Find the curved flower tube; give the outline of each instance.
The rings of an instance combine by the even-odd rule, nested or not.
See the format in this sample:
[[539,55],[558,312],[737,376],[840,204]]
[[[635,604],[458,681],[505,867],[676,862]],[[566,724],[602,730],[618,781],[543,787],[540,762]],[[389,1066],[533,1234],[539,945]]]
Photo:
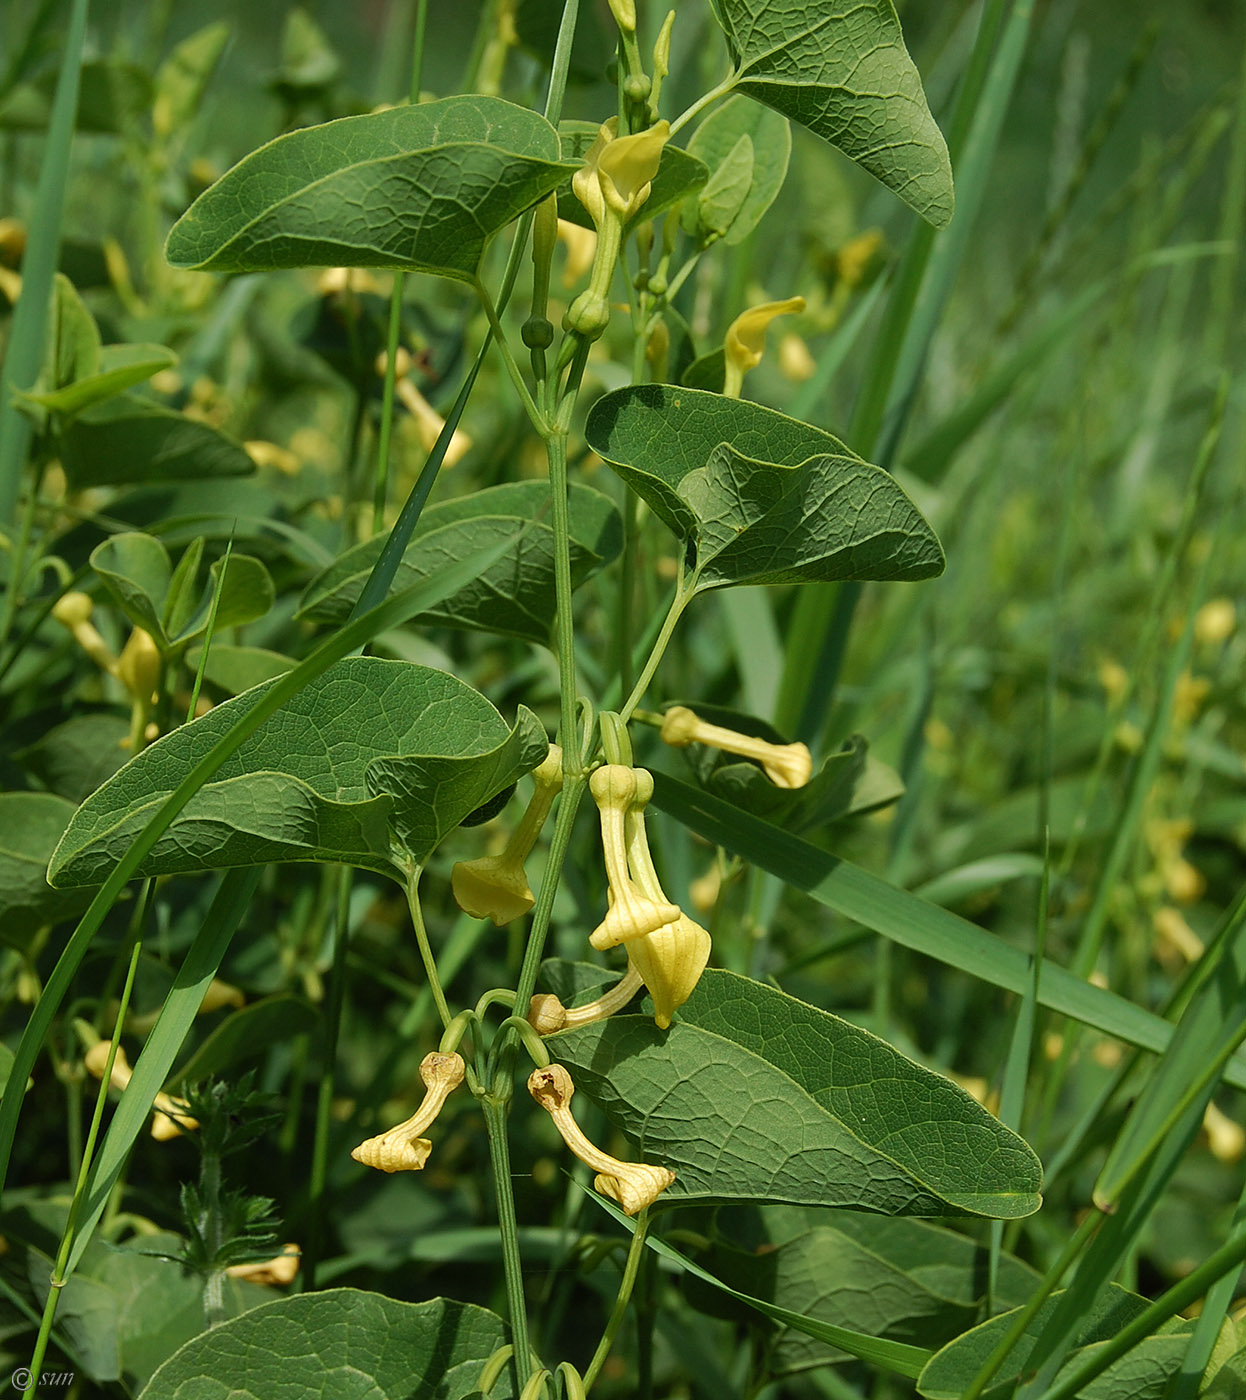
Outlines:
[[[200,1126],[198,1121],[189,1114],[187,1102],[161,1091],[154,1100],[151,1136],[158,1141],[167,1141]],[[84,1056],[84,1065],[94,1077],[102,1079],[112,1044],[111,1040],[101,1040],[87,1050]],[[125,1090],[134,1074],[123,1047],[118,1046],[114,1058],[109,1085],[121,1093]]]
[[431,1052],[422,1060],[419,1073],[426,1088],[424,1100],[412,1116],[384,1133],[364,1141],[350,1153],[354,1160],[387,1173],[423,1168],[431,1151],[432,1143],[422,1135],[437,1117],[447,1097],[464,1080],[465,1062],[457,1053],[446,1054]]
[[775,786],[790,789],[800,788],[808,783],[812,774],[812,759],[808,747],[802,743],[780,745],[703,721],[689,707],[675,706],[665,712],[661,729],[661,737],[664,742],[675,747],[686,747],[695,741],[758,761]]
[[748,309],[736,318],[728,328],[724,343],[725,365],[724,396],[739,398],[744,375],[759,364],[764,352],[766,331],[771,321],[780,315],[803,312],[806,305],[804,297],[796,296],[783,301],[764,303]]
[[616,1201],[630,1217],[654,1201],[675,1179],[675,1173],[668,1168],[642,1163],[626,1163],[614,1158],[591,1143],[582,1132],[571,1113],[570,1102],[574,1092],[574,1085],[566,1068],[558,1063],[533,1072],[528,1081],[529,1090],[535,1100],[549,1113],[568,1148],[582,1161],[596,1171],[594,1186],[602,1194]]
[[607,764],[594,771],[590,780],[590,790],[599,808],[604,855],[609,885],[610,908],[606,917],[590,936],[590,944],[601,951],[649,934],[681,918],[679,907],[664,899],[656,900],[646,895],[633,880],[629,872],[626,832],[626,816],[637,801],[644,803],[652,793],[652,777],[646,771],[617,764]]
[[549,993],[537,995],[531,998],[527,1019],[536,1031],[542,1036],[566,1029],[571,1029],[607,1018],[627,1005],[645,984],[641,975],[630,961],[624,975],[600,997],[581,1006],[568,1009],[555,994]]

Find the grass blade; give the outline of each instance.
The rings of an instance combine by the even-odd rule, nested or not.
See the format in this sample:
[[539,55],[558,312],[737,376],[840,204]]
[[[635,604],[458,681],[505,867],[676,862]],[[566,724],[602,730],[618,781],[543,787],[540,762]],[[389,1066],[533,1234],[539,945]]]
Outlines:
[[[8,350],[0,376],[0,529],[13,523],[32,432],[31,420],[17,408],[13,390],[30,390],[40,370],[46,337],[48,309],[60,248],[63,207],[78,101],[79,79],[89,0],[73,0],[41,167],[29,237],[22,265],[22,288],[14,314]],[[12,587],[18,586],[18,568],[15,560]]]
[[[841,915],[865,925],[889,939],[1006,990],[1024,994],[1033,976],[1029,955],[946,910],[930,904],[831,853],[760,820],[688,784],[655,771],[653,803],[708,840],[762,867]],[[1037,997],[1042,1005],[1140,1048],[1163,1054],[1172,1040],[1173,1026],[1154,1013],[1077,977],[1059,965],[1043,961]],[[1224,1079],[1236,1087],[1246,1087],[1246,1056],[1232,1059]]]

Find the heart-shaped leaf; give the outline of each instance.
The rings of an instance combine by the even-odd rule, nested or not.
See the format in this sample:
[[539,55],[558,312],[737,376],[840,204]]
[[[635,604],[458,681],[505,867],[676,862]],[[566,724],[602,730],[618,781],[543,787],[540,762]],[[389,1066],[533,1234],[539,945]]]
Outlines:
[[[556,613],[553,531],[548,519],[549,489],[545,482],[518,482],[494,487],[427,508],[406,550],[392,586],[397,591],[436,571],[446,562],[507,536],[515,536],[515,547],[476,580],[423,616],[426,621],[511,635],[547,645]],[[593,489],[574,483],[569,490],[571,572],[576,588],[619,554],[622,542],[621,521],[612,501]],[[350,613],[385,541],[379,536],[345,552],[307,585],[298,614],[316,621],[341,623]],[[534,522],[526,532],[516,534],[518,522]]]
[[676,1202],[752,1199],[841,1206],[886,1214],[1024,1216],[1038,1209],[1041,1166],[1029,1146],[948,1079],[915,1063],[872,1034],[768,986],[730,972],[706,971],[673,1025],[663,1033],[645,1016],[618,1016],[548,1038],[551,1055],[571,1068],[577,1084],[633,1142],[641,1159],[674,1168],[677,1180],[661,1199]]
[[78,414],[61,437],[61,461],[67,477],[74,490],[103,485],[174,480],[199,480],[206,477],[250,475],[256,466],[243,447],[216,429],[138,395],[126,393],[109,398]]
[[[658,169],[652,180],[648,197],[624,227],[625,235],[640,222],[653,219],[680,202],[705,183],[709,176],[709,170],[703,161],[683,150],[668,143],[662,148]],[[558,127],[563,160],[573,162],[572,173],[580,166],[599,133],[599,124],[585,121],[565,120]],[[558,214],[560,218],[589,229],[594,227],[591,217],[573,191],[569,176],[558,190]]]
[[[336,663],[247,739],[191,801],[159,840],[138,872],[149,875],[291,860],[345,861],[393,876],[408,865],[421,865],[444,834],[545,757],[549,743],[536,717],[522,707],[513,730],[482,695],[444,672],[404,662],[358,657]],[[74,816],[54,856],[48,878],[61,887],[102,882],[154,811],[212,744],[276,682],[268,682],[224,703],[148,747],[87,800]]]
[[928,108],[919,75],[905,47],[892,0],[719,0],[715,7],[735,62],[734,87],[815,132],[863,167],[937,228],[947,225],[953,212],[952,174],[946,144]]
[[920,579],[938,575],[944,564],[942,549],[928,523],[890,475],[860,460],[829,434],[759,405],[698,390],[651,384],[618,390],[598,400],[587,419],[586,436],[590,444],[673,530],[696,546],[695,585],[700,590],[740,583],[783,583],[856,579]]
[[73,804],[49,793],[11,792],[0,794],[0,941],[25,951],[44,927],[80,913],[88,901],[86,892],[55,890],[48,885],[45,874],[51,856],[73,814]]
[[729,245],[738,244],[753,231],[776,197],[786,177],[792,141],[786,118],[738,95],[721,104],[701,123],[688,145],[688,152],[709,167],[709,179],[696,199],[687,200],[683,212],[684,227],[691,234],[706,242],[718,239]]
[[261,560],[235,553],[212,563],[209,582],[196,607],[183,606],[182,599],[189,599],[202,544],[197,540],[183,557],[192,567],[185,571],[180,563],[175,575],[164,543],[142,532],[119,532],[92,551],[90,562],[130,621],[149,632],[163,653],[177,652],[206,631],[216,598],[215,626],[220,630],[241,625],[263,616],[273,604],[275,594],[272,580]]
[[[151,1400],[209,1400],[226,1392],[236,1400],[268,1400],[283,1394],[314,1400],[339,1400],[344,1395],[372,1396],[389,1400],[462,1400],[476,1392],[481,1369],[507,1338],[503,1321],[485,1308],[440,1298],[414,1304],[355,1289],[341,1288],[287,1297],[259,1306],[192,1339],[159,1368],[141,1395]],[[493,1400],[505,1400],[512,1395],[504,1370]]]
[[472,281],[489,238],[569,177],[572,167],[561,162],[558,132],[539,114],[492,96],[463,96],[342,119],[288,133],[253,152],[202,194],[171,230],[165,252],[175,266],[234,271],[327,265],[406,268]]

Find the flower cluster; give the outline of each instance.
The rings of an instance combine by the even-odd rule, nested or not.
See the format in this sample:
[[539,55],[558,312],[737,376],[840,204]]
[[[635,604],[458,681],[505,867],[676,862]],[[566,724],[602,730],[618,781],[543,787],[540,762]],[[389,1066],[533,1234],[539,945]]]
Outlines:
[[569,1011],[551,995],[532,998],[528,1018],[541,1035],[608,1016],[622,1007],[643,984],[654,1000],[656,1024],[665,1030],[674,1012],[691,994],[709,958],[710,934],[668,899],[660,884],[650,853],[644,821],[644,809],[653,794],[653,779],[646,770],[610,763],[595,770],[590,780],[590,790],[598,807],[608,884],[608,913],[590,936],[591,945],[601,951],[622,945],[628,955],[628,970],[622,980],[604,996],[591,1004]]

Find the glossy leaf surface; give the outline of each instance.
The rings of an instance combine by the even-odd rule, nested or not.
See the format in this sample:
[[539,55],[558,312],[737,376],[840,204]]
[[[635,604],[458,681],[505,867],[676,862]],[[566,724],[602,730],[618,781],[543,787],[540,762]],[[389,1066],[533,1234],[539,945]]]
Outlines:
[[892,0],[721,0],[716,8],[736,64],[735,88],[783,113],[840,149],[936,227],[946,226],[953,212],[952,174],[946,144],[929,110],[918,73],[906,49]]
[[572,168],[561,161],[557,131],[537,113],[492,96],[463,96],[346,118],[284,134],[248,156],[200,196],[170,232],[166,253],[173,265],[227,272],[324,265],[408,268],[471,281],[489,238],[566,179]]
[[[426,621],[511,635],[542,644],[548,643],[556,612],[553,533],[548,519],[549,489],[545,482],[521,482],[494,487],[427,508],[395,574],[394,591],[408,586],[467,553],[507,537],[515,537],[515,547],[470,584],[422,616]],[[618,555],[622,541],[621,520],[612,502],[592,488],[573,483],[569,492],[572,583],[577,587]],[[379,536],[345,552],[306,587],[299,614],[316,621],[338,623],[347,618],[385,542]],[[519,525],[531,521],[529,530],[517,535]]]
[[677,1178],[662,1200],[765,1200],[840,1206],[889,1214],[1025,1216],[1038,1208],[1041,1168],[1030,1148],[951,1081],[914,1063],[872,1034],[774,989],[729,972],[707,971],[667,1032],[640,1016],[619,1016],[547,1039],[551,1056],[568,1065],[578,1085],[634,1143],[639,1157],[676,1170]]
[[[502,1320],[484,1308],[440,1298],[417,1304],[396,1301],[375,1293],[343,1288],[283,1298],[228,1321],[187,1343],[158,1370],[142,1394],[149,1400],[213,1400],[227,1393],[236,1400],[269,1400],[282,1395],[338,1400],[347,1395],[383,1397],[387,1400],[463,1400],[475,1391],[482,1366],[507,1338]],[[493,1395],[500,1400],[511,1393],[504,1375]]]
[[621,389],[596,402],[586,425],[587,440],[678,534],[696,545],[696,584],[701,590],[738,583],[780,583],[858,579],[920,579],[942,572],[943,552],[931,528],[891,476],[862,461],[830,435],[762,406],[700,390],[658,385]]
[[242,446],[214,428],[136,394],[120,394],[78,414],[61,438],[61,460],[67,477],[74,490],[95,486],[250,475],[256,466]]
[[[541,761],[549,745],[537,718],[522,707],[513,730],[483,696],[450,675],[414,664],[354,657],[335,664],[248,738],[182,811],[139,869],[144,875],[292,860],[346,861],[394,875],[396,857],[422,863],[440,839],[483,802]],[[268,682],[216,707],[194,722],[163,737],[129,763],[80,807],[59,846],[49,875],[60,887],[101,882],[160,804],[237,717],[254,706],[274,682]]]

